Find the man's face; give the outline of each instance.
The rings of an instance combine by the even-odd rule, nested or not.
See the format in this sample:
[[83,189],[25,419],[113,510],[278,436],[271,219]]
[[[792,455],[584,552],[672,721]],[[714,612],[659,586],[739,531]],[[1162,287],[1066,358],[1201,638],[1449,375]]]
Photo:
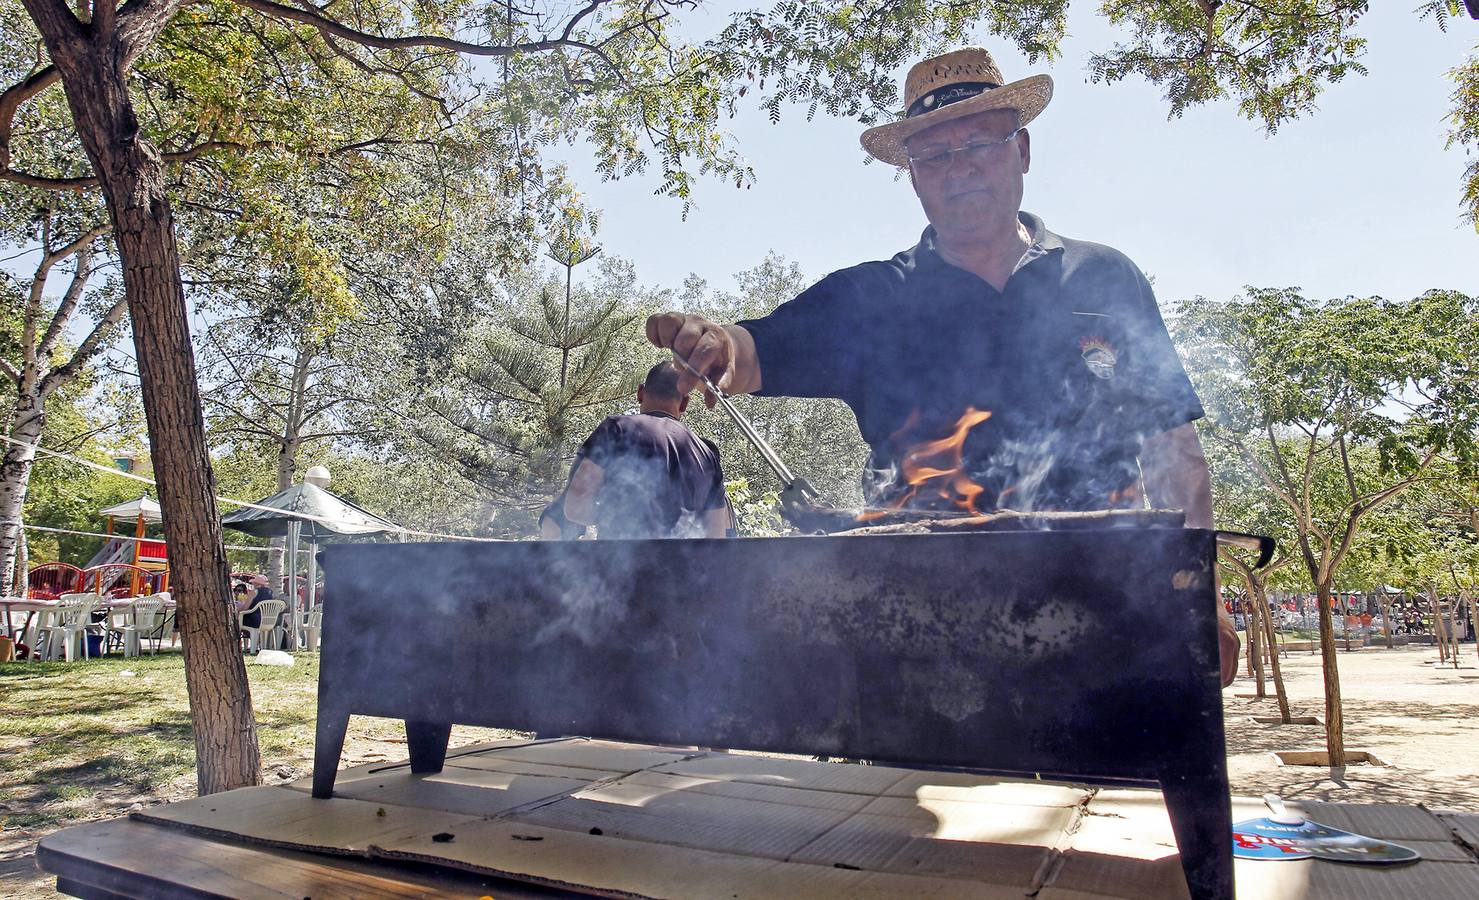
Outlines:
[[1030,146],[1027,133],[1020,130],[1012,141],[974,152],[959,152],[940,158],[942,151],[1000,141],[1016,129],[1016,114],[1010,110],[992,110],[935,125],[911,137],[905,144],[911,158],[911,182],[927,216],[938,232],[959,237],[997,233],[1006,221],[1015,221],[1023,193],[1023,178],[1030,165]]

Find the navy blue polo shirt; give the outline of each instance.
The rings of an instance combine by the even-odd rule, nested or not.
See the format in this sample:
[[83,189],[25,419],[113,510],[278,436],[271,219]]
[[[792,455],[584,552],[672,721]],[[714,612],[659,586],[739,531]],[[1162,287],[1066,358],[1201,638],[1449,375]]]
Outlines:
[[658,411],[607,417],[580,446],[572,471],[586,458],[602,468],[603,477],[596,501],[597,535],[603,539],[681,538],[703,536],[703,513],[726,508],[728,503],[717,446],[697,436],[672,415]]
[[872,453],[864,480],[870,503],[898,502],[907,497],[911,506],[949,506],[948,490],[911,491],[903,482],[905,469],[950,465],[949,453],[931,455],[926,443],[951,435],[971,408],[991,415],[967,431],[960,467],[983,491],[975,500],[976,509],[1083,510],[1140,504],[1138,454],[1143,440],[1199,418],[1204,413],[1167,333],[1148,280],[1128,258],[1110,247],[1059,237],[1032,214],[1020,215],[1034,243],[1000,292],[972,273],[946,263],[936,251],[934,229],[927,227],[919,244],[887,261],[869,262],[833,273],[761,319],[741,322],[754,338],[765,395],[839,398],[850,406]]

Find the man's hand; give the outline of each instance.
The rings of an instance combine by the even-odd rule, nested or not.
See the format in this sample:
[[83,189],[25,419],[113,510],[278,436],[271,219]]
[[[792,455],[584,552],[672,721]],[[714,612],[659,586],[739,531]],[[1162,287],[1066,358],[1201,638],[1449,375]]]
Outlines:
[[[649,341],[658,347],[671,350],[675,357],[707,376],[716,386],[727,393],[746,393],[759,387],[758,368],[754,358],[754,345],[747,331],[737,326],[723,326],[697,315],[669,312],[650,316],[646,323],[646,334]],[[685,369],[677,387],[685,395],[700,385],[700,379]],[[705,404],[712,409],[718,398],[705,389]]]
[[1223,687],[1231,686],[1236,677],[1239,661],[1240,643],[1233,621],[1221,608],[1218,620],[1218,638],[1220,657],[1221,681]]

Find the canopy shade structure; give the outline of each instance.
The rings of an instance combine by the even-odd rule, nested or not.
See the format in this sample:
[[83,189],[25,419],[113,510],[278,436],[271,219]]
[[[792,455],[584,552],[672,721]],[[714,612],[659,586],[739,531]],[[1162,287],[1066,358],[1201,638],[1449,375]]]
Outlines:
[[160,506],[146,495],[141,495],[139,498],[121,503],[103,510],[98,514],[105,517],[113,517],[121,519],[137,520],[141,515],[145,522],[154,523],[162,522],[162,514]]
[[401,530],[399,526],[319,487],[307,483],[294,485],[272,496],[256,501],[256,506],[273,508],[269,510],[243,507],[222,517],[223,526],[262,537],[274,537],[288,535],[291,524],[298,523],[303,538],[313,541],[332,535],[359,535]]

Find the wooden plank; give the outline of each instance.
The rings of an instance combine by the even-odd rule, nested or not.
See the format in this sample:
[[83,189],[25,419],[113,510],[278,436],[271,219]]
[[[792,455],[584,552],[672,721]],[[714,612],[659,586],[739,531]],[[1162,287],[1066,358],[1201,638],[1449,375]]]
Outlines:
[[183,826],[223,836],[238,836],[262,842],[310,850],[327,849],[359,853],[373,846],[385,846],[400,838],[448,831],[476,817],[457,813],[351,799],[317,800],[298,791],[277,787],[257,787],[186,800],[148,809],[134,814],[136,820]]
[[67,892],[86,897],[141,896],[164,898],[187,897],[274,898],[405,898],[496,895],[500,898],[573,897],[569,892],[553,892],[482,876],[323,857],[291,851],[253,847],[203,838],[180,830],[127,819],[118,819],[65,829],[43,838],[36,852],[40,868],[56,875]]

